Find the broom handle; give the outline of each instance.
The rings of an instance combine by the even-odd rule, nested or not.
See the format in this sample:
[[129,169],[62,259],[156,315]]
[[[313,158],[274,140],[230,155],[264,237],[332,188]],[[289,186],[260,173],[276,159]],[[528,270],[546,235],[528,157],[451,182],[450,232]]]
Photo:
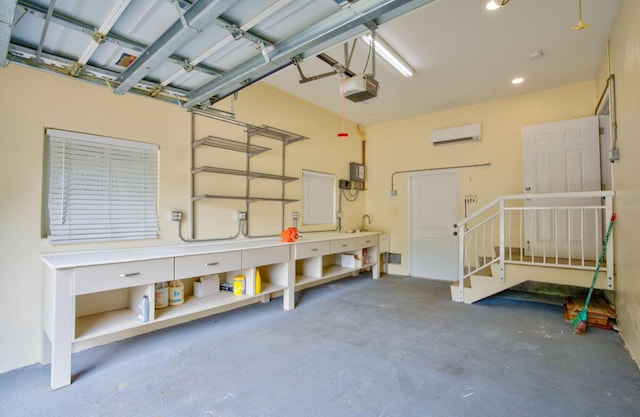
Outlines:
[[584,306],[584,310],[586,311],[592,295],[595,284],[601,265],[603,259],[606,251],[606,247],[611,233],[616,216],[614,212],[611,217],[610,221],[604,241],[599,258],[594,274],[592,281]]

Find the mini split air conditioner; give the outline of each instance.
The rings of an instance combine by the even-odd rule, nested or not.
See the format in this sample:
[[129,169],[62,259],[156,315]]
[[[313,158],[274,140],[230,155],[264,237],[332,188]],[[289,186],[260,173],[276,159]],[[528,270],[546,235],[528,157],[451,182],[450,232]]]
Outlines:
[[341,81],[341,89],[344,97],[354,102],[362,102],[373,99],[377,97],[379,84],[370,74],[358,74]]
[[471,141],[476,141],[480,140],[481,126],[478,122],[477,124],[473,124],[449,128],[433,130],[431,132],[431,140],[434,145],[438,145]]

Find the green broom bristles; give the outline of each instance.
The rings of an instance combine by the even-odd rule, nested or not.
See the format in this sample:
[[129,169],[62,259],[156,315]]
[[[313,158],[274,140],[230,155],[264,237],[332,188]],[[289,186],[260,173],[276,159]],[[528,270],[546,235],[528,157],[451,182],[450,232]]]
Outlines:
[[579,311],[573,321],[574,334],[584,335],[587,325],[587,308],[590,301],[597,278],[606,250],[607,245],[616,216],[617,214],[613,213],[610,220],[606,235],[604,240],[599,258],[594,274],[583,309]]

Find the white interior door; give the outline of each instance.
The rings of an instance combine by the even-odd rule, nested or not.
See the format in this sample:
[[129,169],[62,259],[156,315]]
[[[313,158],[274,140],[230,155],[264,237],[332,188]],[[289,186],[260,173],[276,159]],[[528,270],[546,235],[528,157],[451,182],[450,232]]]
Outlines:
[[410,275],[416,277],[438,279],[452,281],[457,279],[458,263],[458,242],[456,226],[458,211],[458,173],[454,171],[439,171],[434,173],[416,174],[409,177],[410,219]]
[[[523,165],[524,193],[549,193],[601,190],[600,171],[599,129],[597,116],[583,118],[525,127],[523,129]],[[600,219],[584,219],[580,211],[562,212],[543,211],[535,211],[535,220],[530,213],[525,219],[525,234],[528,254],[538,255],[555,253],[556,238],[558,242],[559,257],[568,257],[570,249],[572,257],[577,256],[583,249],[580,242],[583,233],[590,236]],[[540,204],[555,206],[567,205],[567,201],[559,200],[545,200],[543,204],[537,200],[529,200],[525,203],[527,207],[534,207]],[[574,205],[599,205],[598,199],[585,199],[581,201],[571,200]],[[588,239],[584,248],[586,254],[596,253],[595,241]]]

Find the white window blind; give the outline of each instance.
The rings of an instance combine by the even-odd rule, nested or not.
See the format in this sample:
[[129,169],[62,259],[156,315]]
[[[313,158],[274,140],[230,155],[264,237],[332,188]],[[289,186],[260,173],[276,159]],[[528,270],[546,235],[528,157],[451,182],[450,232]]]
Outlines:
[[311,171],[303,170],[303,215],[302,220],[304,225],[323,225],[335,223],[335,175]]
[[65,243],[142,239],[153,239],[158,237],[158,145],[124,140],[66,131],[47,129],[45,144],[45,194],[47,200],[46,231],[51,244]]

